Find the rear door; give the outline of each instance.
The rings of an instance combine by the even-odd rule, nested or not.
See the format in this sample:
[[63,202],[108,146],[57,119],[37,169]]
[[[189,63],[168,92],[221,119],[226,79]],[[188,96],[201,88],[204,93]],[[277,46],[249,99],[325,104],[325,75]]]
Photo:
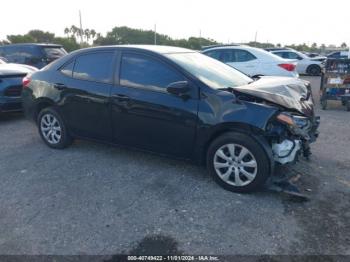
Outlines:
[[197,118],[198,94],[198,88],[189,82],[190,90],[183,96],[178,96],[167,92],[167,86],[172,83],[187,80],[180,70],[174,67],[165,60],[148,54],[137,52],[124,51],[119,59],[119,75],[118,84],[113,88],[111,93],[112,115],[113,137],[116,143],[123,144],[157,152],[174,155],[186,158],[190,157],[193,149],[195,137]]
[[101,140],[111,141],[111,135],[110,110],[109,103],[110,91],[113,86],[113,70],[115,62],[115,51],[97,51],[85,53],[78,56],[64,65],[60,70],[60,76],[54,84],[56,89],[61,90],[61,101],[59,104],[69,128],[74,134],[85,137]]
[[238,69],[243,72],[250,76],[253,76],[261,74],[260,69],[260,65],[258,60],[253,54],[248,51],[240,49],[232,49],[232,62],[228,64],[231,64]]
[[256,57],[248,51],[240,49],[216,49],[218,50],[214,50],[206,52],[205,53],[205,54],[231,66],[246,74],[250,76],[253,76],[261,73],[259,68],[260,66],[258,61]]

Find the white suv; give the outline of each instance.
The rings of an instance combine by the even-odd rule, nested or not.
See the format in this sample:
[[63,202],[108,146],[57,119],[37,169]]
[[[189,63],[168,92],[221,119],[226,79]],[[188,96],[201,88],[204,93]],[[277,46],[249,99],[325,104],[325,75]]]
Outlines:
[[252,47],[243,45],[223,45],[221,46],[217,46],[209,47],[203,50],[202,53],[227,64],[248,75],[252,77],[261,76],[278,76],[297,77],[299,76],[295,69],[296,68],[297,60],[284,59],[262,49]]

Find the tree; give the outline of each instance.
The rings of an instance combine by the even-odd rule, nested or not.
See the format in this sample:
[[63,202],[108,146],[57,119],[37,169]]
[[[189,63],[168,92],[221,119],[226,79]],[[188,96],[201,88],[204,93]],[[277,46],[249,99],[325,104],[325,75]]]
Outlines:
[[70,30],[67,26],[64,30],[64,34],[68,37],[69,37]]
[[76,41],[76,39],[72,37],[68,38],[64,37],[56,37],[53,42],[56,44],[58,44],[62,45],[65,50],[69,52],[76,50],[80,48],[80,46]]
[[341,48],[347,48],[347,45],[344,41],[341,45]]
[[[155,31],[149,30],[145,30],[135,29],[123,26],[124,27],[114,27],[111,31],[107,32],[105,37],[97,33],[94,41],[94,45],[102,45],[125,44],[154,44]],[[216,44],[218,43],[214,40],[202,38],[192,37],[188,39],[173,39],[167,35],[156,33],[157,44],[162,45],[166,45],[179,46],[194,49],[201,49],[202,46]]]
[[14,44],[15,43],[32,43],[36,41],[30,36],[26,34],[27,35],[7,35],[7,39],[10,43]]
[[35,43],[46,43],[53,42],[55,35],[55,34],[49,32],[45,32],[40,30],[32,30],[28,32],[27,35],[33,38]]

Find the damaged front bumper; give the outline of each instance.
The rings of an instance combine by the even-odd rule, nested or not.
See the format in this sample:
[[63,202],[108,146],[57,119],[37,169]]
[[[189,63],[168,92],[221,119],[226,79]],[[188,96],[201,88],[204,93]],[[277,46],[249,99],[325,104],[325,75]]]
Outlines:
[[281,130],[279,136],[277,136],[277,139],[272,139],[271,145],[274,161],[280,164],[285,164],[295,162],[300,154],[302,153],[304,157],[308,158],[311,154],[310,143],[315,142],[319,134],[318,127],[320,123],[320,117],[314,117],[310,118],[299,116],[291,116],[293,121],[286,125]]

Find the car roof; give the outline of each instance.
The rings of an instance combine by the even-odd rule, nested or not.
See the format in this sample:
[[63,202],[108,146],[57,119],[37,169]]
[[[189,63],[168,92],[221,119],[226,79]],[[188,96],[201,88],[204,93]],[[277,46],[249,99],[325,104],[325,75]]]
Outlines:
[[266,51],[285,51],[289,50],[290,51],[294,51],[294,49],[286,47],[282,47],[284,48],[265,48]]
[[138,50],[142,50],[149,51],[161,54],[185,53],[192,53],[196,52],[196,51],[184,48],[171,46],[159,45],[111,45],[107,46],[102,46],[86,48],[78,50],[77,51],[81,52],[94,50],[107,49],[123,49]]
[[19,46],[34,46],[51,47],[61,47],[63,46],[59,44],[45,43],[18,43],[14,44],[10,44],[2,46],[0,47],[4,47]]

